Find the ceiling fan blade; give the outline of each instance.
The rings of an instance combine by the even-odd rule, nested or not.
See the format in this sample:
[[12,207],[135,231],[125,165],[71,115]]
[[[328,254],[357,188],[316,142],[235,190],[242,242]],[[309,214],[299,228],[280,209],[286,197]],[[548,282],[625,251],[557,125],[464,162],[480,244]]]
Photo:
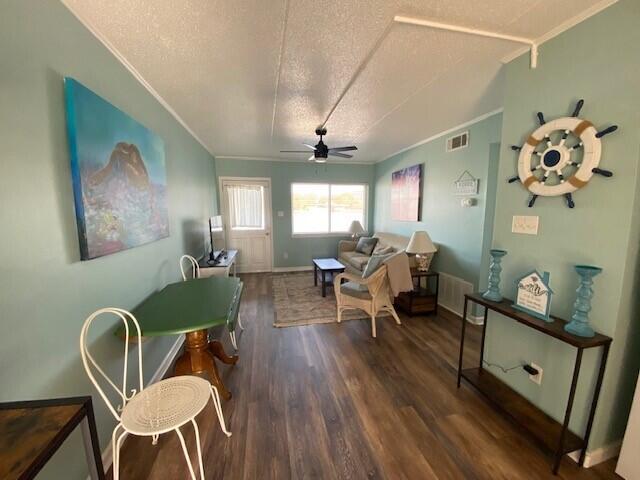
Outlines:
[[316,150],[316,147],[305,143],[303,143],[303,145],[310,149],[314,151]]
[[294,150],[283,150],[279,152],[282,153],[308,153],[308,151],[307,150],[303,151],[299,150],[298,151]]
[[345,158],[350,158],[354,157],[352,155],[344,154],[336,152],[329,150],[328,155],[333,156]]
[[308,161],[315,161],[315,154],[311,156],[308,158]]
[[329,152],[335,152],[352,151],[357,150],[357,147],[355,146],[348,146],[344,147],[339,147],[331,148],[330,147]]

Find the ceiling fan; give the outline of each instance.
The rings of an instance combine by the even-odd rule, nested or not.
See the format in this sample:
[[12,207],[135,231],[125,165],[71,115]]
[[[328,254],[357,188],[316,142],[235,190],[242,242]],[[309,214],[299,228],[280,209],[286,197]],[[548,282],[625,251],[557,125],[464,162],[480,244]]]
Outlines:
[[[341,153],[339,152],[352,151],[357,150],[357,146],[351,146],[330,148],[323,142],[322,137],[327,134],[326,128],[320,128],[320,127],[315,130],[316,135],[320,136],[319,142],[314,146],[307,144],[302,144],[313,151],[313,155],[307,160],[317,163],[326,163],[328,155],[337,157],[348,158],[352,158],[352,155]],[[297,151],[291,150],[284,150],[280,153],[308,153],[307,150],[301,150]]]

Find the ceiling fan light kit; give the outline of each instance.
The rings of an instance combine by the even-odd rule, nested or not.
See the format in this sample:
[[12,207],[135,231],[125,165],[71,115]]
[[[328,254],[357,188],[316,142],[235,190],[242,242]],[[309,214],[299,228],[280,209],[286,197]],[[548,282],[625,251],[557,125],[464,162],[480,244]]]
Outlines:
[[[341,152],[358,150],[356,146],[350,146],[330,148],[323,142],[323,137],[328,133],[325,127],[319,127],[314,131],[320,138],[318,143],[314,146],[304,143],[302,144],[313,151],[313,155],[309,157],[308,161],[322,164],[327,162],[328,156],[332,156],[344,158],[351,158],[354,156],[347,154]],[[281,150],[280,153],[308,153],[308,150]]]

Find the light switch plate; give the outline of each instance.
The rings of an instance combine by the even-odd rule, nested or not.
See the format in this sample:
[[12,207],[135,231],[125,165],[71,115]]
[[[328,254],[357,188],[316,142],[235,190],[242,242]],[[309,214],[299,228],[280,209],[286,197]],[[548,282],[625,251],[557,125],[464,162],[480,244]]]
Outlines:
[[516,233],[532,235],[538,235],[539,220],[539,216],[513,216],[512,225],[512,233]]

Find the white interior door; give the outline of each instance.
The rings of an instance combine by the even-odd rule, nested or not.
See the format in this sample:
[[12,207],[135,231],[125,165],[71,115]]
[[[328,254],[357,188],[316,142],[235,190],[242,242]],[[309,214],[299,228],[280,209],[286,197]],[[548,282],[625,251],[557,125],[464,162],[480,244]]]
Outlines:
[[272,270],[271,204],[271,196],[270,179],[240,178],[220,178],[223,216],[225,224],[227,249],[238,249],[237,266],[239,272],[268,272]]

